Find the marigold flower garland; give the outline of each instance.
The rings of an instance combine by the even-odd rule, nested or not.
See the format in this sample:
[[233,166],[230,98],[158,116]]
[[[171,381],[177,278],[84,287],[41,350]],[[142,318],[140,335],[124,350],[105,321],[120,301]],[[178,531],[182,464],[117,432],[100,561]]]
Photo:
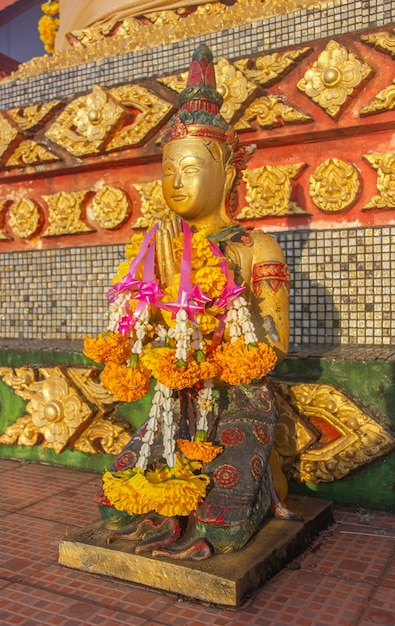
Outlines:
[[[173,284],[162,291],[155,276],[156,233],[158,224],[144,236],[134,236],[127,249],[128,261],[121,263],[108,295],[110,301],[108,330],[95,338],[85,337],[84,351],[87,356],[106,365],[101,375],[103,383],[118,399],[129,402],[141,398],[149,391],[151,376],[157,381],[135,468],[116,472],[106,472],[103,479],[104,494],[115,508],[133,514],[154,510],[164,515],[189,515],[205,497],[210,478],[201,472],[202,463],[210,463],[223,449],[207,441],[208,415],[213,408],[213,379],[219,378],[230,385],[247,384],[264,376],[276,366],[276,355],[268,345],[258,342],[246,300],[241,294],[245,288],[235,285],[227,260],[216,245],[201,232],[193,233],[188,225],[183,223],[183,233],[173,240],[175,258],[179,261],[180,269],[174,278]],[[195,388],[197,418],[194,441],[175,439],[176,427],[173,411],[173,394],[189,388]],[[150,455],[155,436],[159,428],[162,434],[164,466],[155,470],[150,467]]]
[[59,2],[56,0],[49,0],[40,6],[44,14],[40,19],[38,23],[38,29],[41,41],[43,42],[46,52],[53,53],[56,34],[59,28],[60,21],[59,18]]

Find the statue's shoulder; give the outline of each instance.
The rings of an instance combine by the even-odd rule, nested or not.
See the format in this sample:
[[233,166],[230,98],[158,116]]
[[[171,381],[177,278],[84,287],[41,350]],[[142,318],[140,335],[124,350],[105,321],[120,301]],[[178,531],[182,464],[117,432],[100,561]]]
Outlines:
[[254,230],[247,232],[252,244],[252,249],[253,263],[272,262],[285,263],[285,258],[282,250],[276,239],[272,236],[261,230]]

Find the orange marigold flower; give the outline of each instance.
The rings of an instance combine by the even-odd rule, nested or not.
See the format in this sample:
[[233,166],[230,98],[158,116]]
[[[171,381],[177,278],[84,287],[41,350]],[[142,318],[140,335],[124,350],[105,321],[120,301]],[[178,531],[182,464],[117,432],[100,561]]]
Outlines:
[[101,363],[114,362],[124,362],[129,358],[131,351],[130,341],[124,336],[121,333],[109,331],[105,331],[96,337],[92,338],[85,336],[84,343],[84,347],[83,351],[86,356],[94,361]]
[[199,364],[200,370],[200,380],[205,381],[203,380],[208,380],[214,378],[218,376],[220,372],[220,368],[218,364],[211,359],[207,359]]
[[263,343],[251,346],[245,345],[244,338],[240,337],[235,343],[225,343],[219,346],[214,352],[212,356],[214,361],[221,368],[220,378],[224,381],[231,385],[236,385],[241,383],[248,384],[253,380],[262,378],[267,374],[274,369],[277,361],[276,355],[273,349]]
[[113,362],[108,362],[101,374],[101,378],[104,385],[118,400],[126,402],[133,402],[145,396],[150,391],[150,377],[138,369],[133,369],[125,365],[121,365]]
[[193,442],[183,439],[177,439],[177,444],[181,451],[188,459],[193,460],[198,460],[207,463],[213,460],[222,452],[223,448],[222,446],[215,446],[210,442],[199,442],[197,441]]
[[179,390],[192,387],[200,380],[200,370],[199,366],[194,359],[189,359],[186,366],[182,367],[178,366],[174,351],[171,351],[171,353],[163,354],[158,357],[157,367],[155,376],[159,382],[170,388]]

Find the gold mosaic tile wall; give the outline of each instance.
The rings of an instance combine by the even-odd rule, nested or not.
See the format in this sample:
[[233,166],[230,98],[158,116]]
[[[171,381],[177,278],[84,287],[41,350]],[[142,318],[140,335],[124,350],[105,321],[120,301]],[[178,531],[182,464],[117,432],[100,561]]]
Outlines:
[[[395,250],[391,243],[395,237],[395,226],[371,228],[282,232],[276,235],[286,255],[292,274],[291,295],[291,345],[314,344],[329,345],[350,344],[391,345],[395,332]],[[113,245],[30,252],[18,252],[0,255],[1,295],[0,314],[0,339],[54,340],[80,340],[86,334],[94,335],[105,328],[107,317],[107,302],[105,294],[111,283],[111,278],[124,254],[123,245]]]

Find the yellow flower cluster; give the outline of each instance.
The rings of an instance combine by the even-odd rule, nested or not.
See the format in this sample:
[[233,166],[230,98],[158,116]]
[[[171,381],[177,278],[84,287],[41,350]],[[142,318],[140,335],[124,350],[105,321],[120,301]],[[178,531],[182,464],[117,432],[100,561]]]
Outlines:
[[221,372],[219,377],[224,381],[231,385],[248,384],[253,380],[259,380],[275,368],[277,360],[277,356],[272,348],[263,343],[260,343],[247,346],[242,336],[233,343],[223,343],[214,351],[212,356],[213,360],[219,367]]
[[178,454],[175,467],[171,469],[167,467],[150,471],[145,474],[140,470],[132,469],[116,472],[106,472],[103,477],[103,490],[110,503],[118,510],[134,514],[146,513],[150,511],[155,511],[165,516],[185,516],[197,509],[200,503],[204,499],[210,480],[208,476],[204,474],[195,475],[195,472],[201,468],[201,464],[183,459]]
[[44,4],[40,6],[44,14],[40,19],[38,23],[38,29],[41,41],[43,42],[46,52],[50,53],[54,53],[54,45],[56,34],[59,28],[60,21],[58,17],[59,11],[59,2],[49,0]]

